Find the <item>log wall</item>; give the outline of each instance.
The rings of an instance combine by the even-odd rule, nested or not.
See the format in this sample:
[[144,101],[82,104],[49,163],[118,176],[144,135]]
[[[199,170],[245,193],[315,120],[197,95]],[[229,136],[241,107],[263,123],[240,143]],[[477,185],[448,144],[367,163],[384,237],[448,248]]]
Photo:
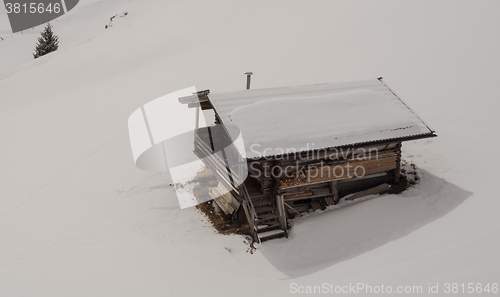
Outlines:
[[249,176],[258,182],[262,193],[271,193],[276,197],[280,197],[288,215],[294,215],[301,212],[322,209],[335,204],[344,196],[357,192],[366,190],[385,183],[391,183],[398,177],[401,152],[401,143],[391,143],[390,144],[367,147],[359,147],[347,148],[341,151],[332,149],[306,154],[288,156],[264,161],[258,160],[248,162]]

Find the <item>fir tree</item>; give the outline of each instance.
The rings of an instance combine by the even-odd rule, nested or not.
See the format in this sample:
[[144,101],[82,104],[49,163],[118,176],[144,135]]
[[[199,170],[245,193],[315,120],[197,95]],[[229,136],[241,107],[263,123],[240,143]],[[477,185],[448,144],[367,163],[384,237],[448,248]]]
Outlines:
[[38,42],[36,45],[35,51],[33,55],[35,59],[41,56],[45,55],[58,49],[59,39],[58,41],[58,36],[55,35],[52,30],[52,27],[49,22],[41,34],[41,37],[38,38]]

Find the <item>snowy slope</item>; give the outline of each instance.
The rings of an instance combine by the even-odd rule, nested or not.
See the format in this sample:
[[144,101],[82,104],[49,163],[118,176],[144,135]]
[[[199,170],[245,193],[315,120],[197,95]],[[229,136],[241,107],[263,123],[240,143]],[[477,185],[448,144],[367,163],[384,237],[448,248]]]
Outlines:
[[[19,34],[10,34],[4,9],[0,14],[0,108],[0,296],[288,296],[291,284],[308,285],[366,283],[374,285],[423,285],[450,282],[500,282],[498,193],[495,181],[499,166],[496,152],[500,122],[497,112],[500,44],[496,37],[500,28],[498,1],[268,1],[84,1],[66,15],[52,22],[62,44],[57,52],[33,61],[31,54],[41,27]],[[245,88],[245,71],[253,71],[252,88],[257,88],[370,79],[380,76],[437,132],[439,138],[403,144],[405,158],[421,167],[422,183],[399,196],[387,195],[361,203],[343,204],[337,209],[296,220],[290,238],[268,241],[251,254],[240,236],[218,236],[195,209],[180,210],[167,175],[140,171],[134,167],[127,132],[127,118],[136,108],[164,94],[191,86],[220,93]],[[104,29],[113,15],[128,14],[114,19],[112,28]]]

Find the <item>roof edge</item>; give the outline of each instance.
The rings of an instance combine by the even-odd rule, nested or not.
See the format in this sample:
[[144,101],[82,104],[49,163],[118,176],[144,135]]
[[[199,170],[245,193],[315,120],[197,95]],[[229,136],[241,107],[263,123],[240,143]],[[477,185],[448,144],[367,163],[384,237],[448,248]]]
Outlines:
[[265,156],[258,158],[247,158],[247,160],[256,161],[263,160],[276,159],[280,158],[281,159],[285,159],[289,156],[296,154],[300,154],[308,152],[315,152],[320,150],[337,148],[356,147],[363,147],[369,145],[377,145],[398,142],[410,141],[428,138],[433,138],[439,136],[432,131],[431,133],[421,134],[409,136],[394,138],[372,141],[357,143],[349,144],[340,146],[332,147],[324,147],[305,151],[286,154],[281,154]]

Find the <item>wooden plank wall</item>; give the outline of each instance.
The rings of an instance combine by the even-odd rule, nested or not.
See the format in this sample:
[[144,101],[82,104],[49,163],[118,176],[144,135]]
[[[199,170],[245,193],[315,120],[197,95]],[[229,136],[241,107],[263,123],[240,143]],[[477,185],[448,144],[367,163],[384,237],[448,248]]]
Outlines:
[[[347,149],[341,152],[333,151],[336,155],[332,159],[332,151],[318,152],[309,156],[294,155],[293,158],[286,158],[262,161],[248,161],[249,176],[258,181],[261,187],[262,193],[274,193],[276,198],[281,197],[286,210],[289,214],[322,208],[338,203],[340,198],[351,193],[362,191],[381,184],[393,182],[394,172],[399,170],[398,164],[401,156],[401,143],[391,143],[382,145],[367,147],[358,147]],[[282,172],[281,176],[276,174]]]

